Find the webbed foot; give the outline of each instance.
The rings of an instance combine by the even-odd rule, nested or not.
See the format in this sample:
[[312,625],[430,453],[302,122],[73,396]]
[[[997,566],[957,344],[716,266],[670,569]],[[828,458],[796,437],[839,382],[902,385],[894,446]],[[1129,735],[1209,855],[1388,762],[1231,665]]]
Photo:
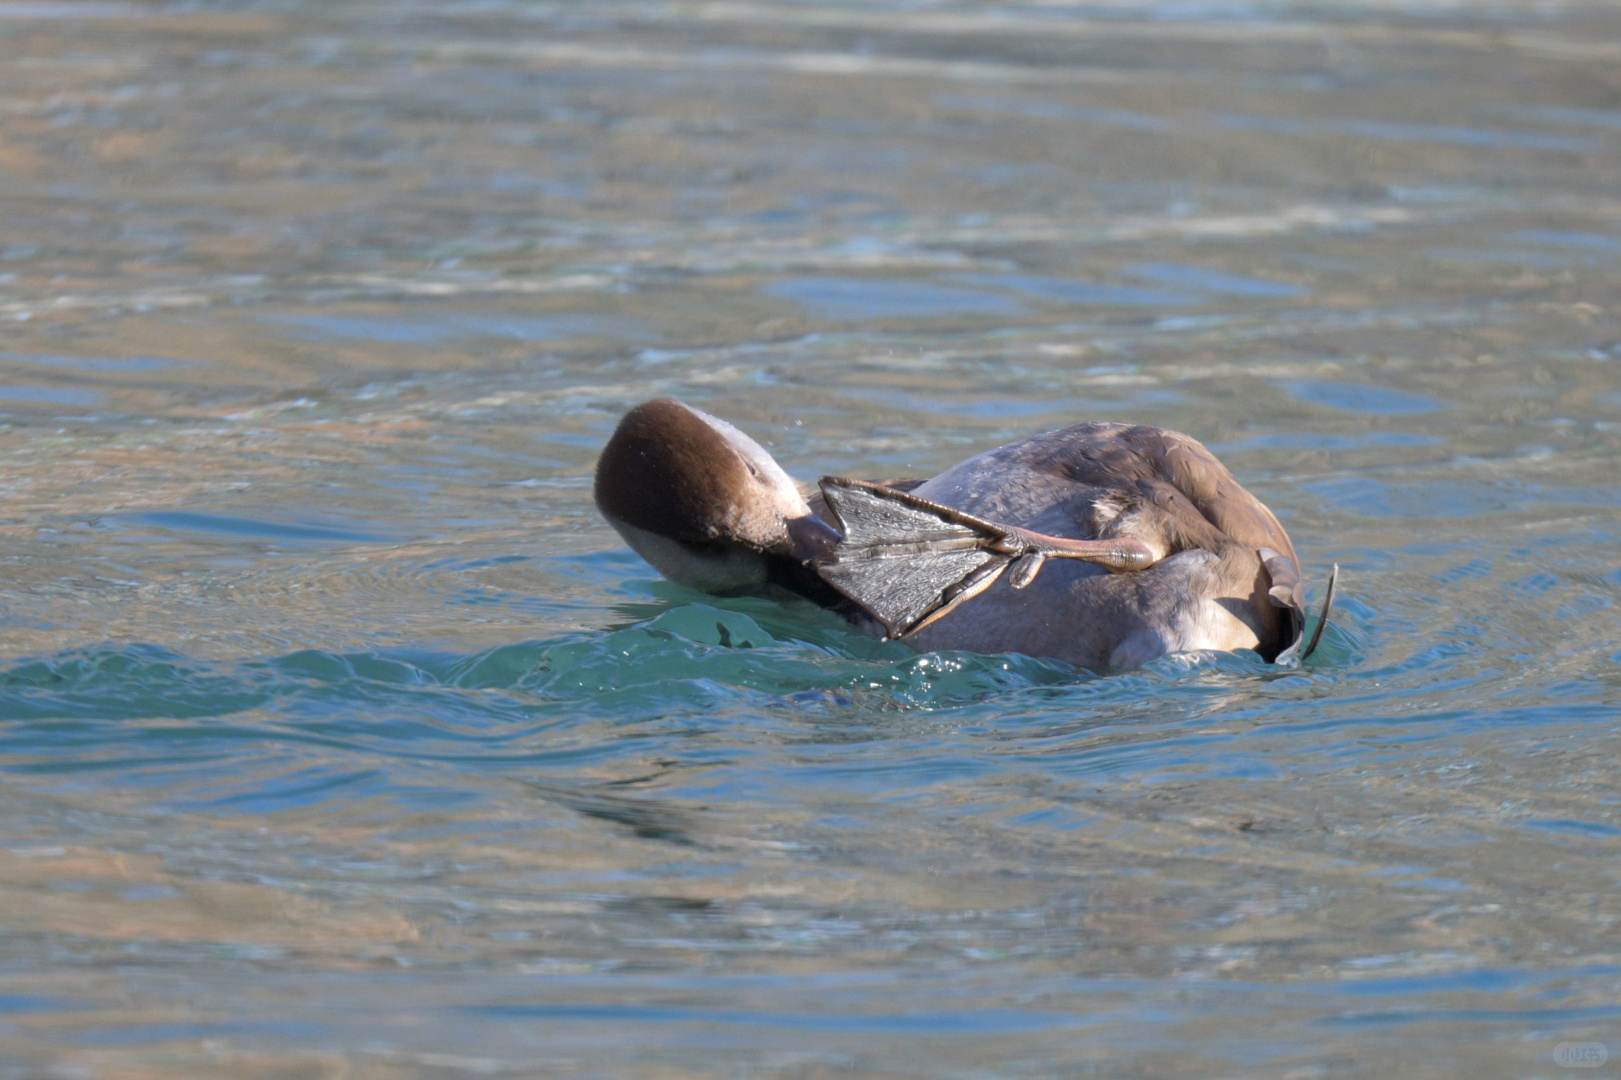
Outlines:
[[988,588],[1011,566],[1013,588],[1028,587],[1048,558],[1074,558],[1096,563],[1116,572],[1145,569],[1156,561],[1152,550],[1134,538],[1071,540],[995,523],[881,484],[824,476],[820,486],[827,504],[843,525],[845,535],[832,552],[812,562],[824,581],[875,616],[892,638],[911,635]]

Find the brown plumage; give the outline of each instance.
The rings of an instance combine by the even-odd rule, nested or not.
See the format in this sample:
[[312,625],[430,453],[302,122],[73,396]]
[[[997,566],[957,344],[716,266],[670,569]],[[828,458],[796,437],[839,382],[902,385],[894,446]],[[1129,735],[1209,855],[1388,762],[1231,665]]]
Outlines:
[[[749,505],[758,494],[714,463],[724,455],[700,448],[706,439],[753,442],[732,427],[678,403],[664,402],[634,409],[605,451],[598,472],[598,504],[640,552],[647,542],[620,523],[724,554],[730,545],[776,561],[752,580],[772,580],[843,612],[875,633],[903,638],[920,648],[1026,652],[1096,668],[1129,668],[1171,651],[1248,648],[1289,663],[1298,655],[1305,611],[1298,560],[1281,523],[1205,447],[1189,436],[1157,428],[1093,422],[1039,435],[982,453],[929,480],[877,484],[826,478],[812,497],[752,505],[754,521],[814,514],[844,534],[836,546],[768,545],[729,529],[739,514],[717,508]],[[690,584],[712,587],[666,560],[658,569]],[[647,506],[632,509],[614,501],[614,492],[632,493]]]

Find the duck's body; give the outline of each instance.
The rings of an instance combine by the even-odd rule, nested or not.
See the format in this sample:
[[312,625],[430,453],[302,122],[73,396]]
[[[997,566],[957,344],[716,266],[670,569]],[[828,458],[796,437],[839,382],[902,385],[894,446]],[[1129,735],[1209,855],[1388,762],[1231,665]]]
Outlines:
[[728,424],[664,398],[631,410],[605,450],[597,475],[597,503],[627,541],[669,578],[715,592],[774,581],[842,613],[875,633],[902,637],[918,648],[1022,653],[1058,659],[1093,670],[1134,668],[1168,652],[1253,649],[1269,660],[1297,656],[1304,613],[1298,562],[1282,525],[1201,444],[1185,435],[1149,427],[1091,422],[1017,441],[975,456],[929,480],[874,484],[824,479],[821,494],[796,488],[759,446]]
[[[1018,652],[1061,659],[1085,668],[1133,668],[1168,652],[1253,649],[1272,660],[1293,642],[1295,632],[1286,608],[1276,607],[1268,594],[1272,584],[1257,548],[1269,547],[1293,563],[1295,554],[1285,532],[1268,510],[1241,487],[1209,452],[1191,438],[1154,428],[1093,422],[1039,435],[977,455],[912,489],[912,494],[990,520],[1057,537],[1085,540],[1131,535],[1147,543],[1157,560],[1146,569],[1120,573],[1080,560],[1049,561],[1027,588],[1015,589],[1005,575],[978,596],[918,631],[912,638],[919,648]],[[1201,482],[1220,491],[1215,498],[1228,512],[1227,532],[1213,524],[1192,500]]]

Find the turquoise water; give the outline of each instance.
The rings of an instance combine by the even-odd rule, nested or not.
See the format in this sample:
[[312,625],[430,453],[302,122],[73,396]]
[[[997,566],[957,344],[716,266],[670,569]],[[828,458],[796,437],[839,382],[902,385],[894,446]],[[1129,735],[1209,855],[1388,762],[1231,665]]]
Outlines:
[[[1532,1077],[1565,1075],[1575,1045],[1620,1061],[1621,455],[1620,20],[1608,6],[1574,4],[425,4],[0,4],[0,1076]],[[1316,600],[1335,562],[1344,588],[1322,650],[1297,672],[1241,655],[1170,656],[1129,675],[1098,675],[1019,655],[912,654],[793,599],[708,597],[661,581],[594,513],[594,455],[630,404],[675,394],[749,430],[796,475],[927,476],[998,442],[1090,417],[1169,425],[1205,440],[1287,524]]]

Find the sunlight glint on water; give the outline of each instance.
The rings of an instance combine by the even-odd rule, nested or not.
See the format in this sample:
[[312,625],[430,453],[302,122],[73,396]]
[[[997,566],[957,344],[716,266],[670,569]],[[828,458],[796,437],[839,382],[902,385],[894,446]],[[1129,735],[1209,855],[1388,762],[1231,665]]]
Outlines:
[[[1618,778],[1621,273],[1615,12],[1603,5],[837,4],[611,2],[587,4],[0,5],[0,1076],[1548,1076],[1563,1045],[1621,1050]],[[1131,674],[1097,676],[1021,655],[922,654],[866,638],[799,600],[709,597],[662,582],[599,520],[589,498],[594,455],[626,407],[660,393],[680,396],[749,430],[796,475],[926,476],[996,443],[1085,418],[1158,423],[1201,438],[1286,522],[1317,598],[1334,562],[1346,587],[1320,653],[1296,672],[1244,655],[1169,656]]]

